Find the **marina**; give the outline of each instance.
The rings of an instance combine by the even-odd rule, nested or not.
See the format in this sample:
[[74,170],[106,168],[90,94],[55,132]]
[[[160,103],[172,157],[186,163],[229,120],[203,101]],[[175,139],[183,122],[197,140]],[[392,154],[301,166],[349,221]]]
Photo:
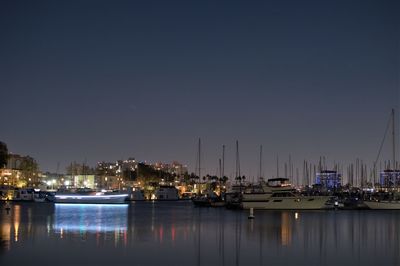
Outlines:
[[400,266],[400,50],[400,0],[314,1],[229,1],[225,0],[179,1],[152,0],[140,1],[83,0],[0,1],[0,89],[0,266],[126,266]]

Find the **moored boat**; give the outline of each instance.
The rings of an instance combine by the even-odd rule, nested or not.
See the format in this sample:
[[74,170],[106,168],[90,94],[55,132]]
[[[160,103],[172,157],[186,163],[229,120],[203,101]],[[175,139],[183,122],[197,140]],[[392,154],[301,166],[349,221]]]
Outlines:
[[291,192],[275,192],[267,199],[260,200],[254,201],[242,201],[242,208],[245,209],[251,209],[249,208],[258,209],[283,210],[293,210],[304,209],[308,210],[325,209],[326,203],[330,197],[328,196],[309,196],[297,195]]
[[30,188],[25,188],[27,189],[15,189],[14,194],[12,200],[15,201],[30,201],[28,202],[34,201],[34,190]]
[[193,198],[192,199],[193,204],[198,207],[223,207],[225,206],[225,202],[222,197],[217,195],[212,191],[207,191],[207,193],[206,194],[197,196]]
[[98,192],[90,190],[78,190],[73,192],[68,191],[60,192],[56,193],[55,198],[55,203],[74,203],[95,204],[117,204],[124,203],[128,197],[128,194],[115,192]]
[[286,178],[277,178],[273,179],[269,179],[267,183],[261,182],[260,186],[254,188],[250,191],[242,194],[241,205],[242,209],[251,209],[249,208],[258,209],[285,210],[308,209],[326,209],[326,204],[330,197],[330,196],[301,195],[291,186]]
[[364,203],[368,208],[376,210],[400,210],[400,201],[364,201]]

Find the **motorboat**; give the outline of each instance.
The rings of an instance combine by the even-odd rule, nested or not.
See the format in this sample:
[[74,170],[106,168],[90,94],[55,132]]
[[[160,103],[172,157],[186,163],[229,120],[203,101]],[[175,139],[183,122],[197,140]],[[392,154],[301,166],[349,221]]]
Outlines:
[[370,209],[379,210],[400,210],[400,193],[396,191],[391,191],[393,192],[379,192],[371,196],[372,197],[368,200],[364,200],[364,204]]
[[249,208],[257,209],[292,210],[305,209],[309,210],[314,209],[326,209],[326,203],[330,197],[328,196],[309,196],[299,195],[292,192],[283,192],[281,191],[272,193],[270,197],[266,199],[254,201],[242,201],[242,209],[251,209]]
[[400,201],[396,201],[364,201],[364,203],[369,209],[380,210],[400,210]]
[[286,210],[295,209],[293,210],[302,209],[325,209],[327,201],[330,199],[330,196],[303,195],[297,192],[291,185],[286,178],[277,178],[273,179],[269,179],[268,182],[261,182],[259,186],[254,187],[251,191],[245,191],[241,196],[241,207],[244,209],[263,209]]
[[88,189],[79,189],[74,191],[61,191],[56,193],[55,198],[55,203],[73,203],[96,204],[120,204],[125,202],[129,196],[128,193],[124,193],[109,191],[95,191]]

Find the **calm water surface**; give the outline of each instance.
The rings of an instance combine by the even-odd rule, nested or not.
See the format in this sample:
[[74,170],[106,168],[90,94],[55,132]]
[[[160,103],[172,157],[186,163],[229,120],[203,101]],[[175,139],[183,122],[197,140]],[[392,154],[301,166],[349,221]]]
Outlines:
[[4,204],[0,203],[0,265],[180,265],[400,265],[400,211],[255,211],[255,220],[247,220],[247,211],[232,211],[221,208],[194,208],[190,202],[141,202],[122,205],[80,205],[40,203],[13,203],[9,214],[5,211]]

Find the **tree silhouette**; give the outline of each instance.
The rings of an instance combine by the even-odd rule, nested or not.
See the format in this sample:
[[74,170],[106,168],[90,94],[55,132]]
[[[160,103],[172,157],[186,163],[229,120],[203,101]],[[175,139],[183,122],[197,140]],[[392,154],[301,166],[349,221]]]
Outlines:
[[0,141],[0,168],[2,168],[7,164],[8,158],[9,157],[7,145],[3,142]]

